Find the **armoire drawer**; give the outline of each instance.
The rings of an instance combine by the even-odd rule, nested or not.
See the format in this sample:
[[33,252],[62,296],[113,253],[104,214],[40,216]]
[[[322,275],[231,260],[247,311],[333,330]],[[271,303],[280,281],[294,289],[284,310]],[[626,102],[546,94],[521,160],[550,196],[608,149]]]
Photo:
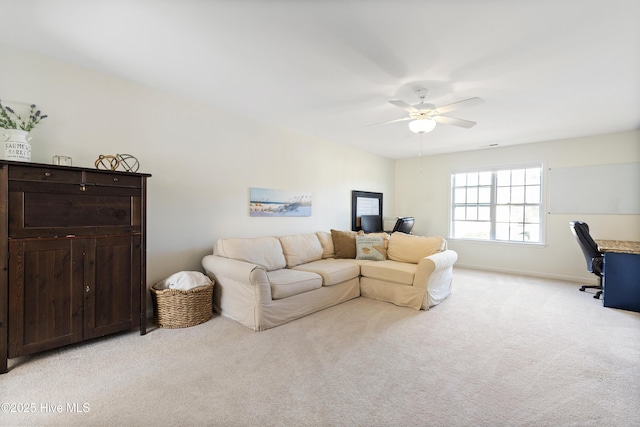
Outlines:
[[82,171],[78,170],[72,170],[53,168],[21,166],[12,166],[9,168],[8,175],[9,180],[22,181],[54,182],[57,183],[82,183]]
[[96,184],[95,185],[124,187],[141,188],[141,183],[142,181],[140,177],[115,173],[103,172],[85,172],[85,183],[88,185]]

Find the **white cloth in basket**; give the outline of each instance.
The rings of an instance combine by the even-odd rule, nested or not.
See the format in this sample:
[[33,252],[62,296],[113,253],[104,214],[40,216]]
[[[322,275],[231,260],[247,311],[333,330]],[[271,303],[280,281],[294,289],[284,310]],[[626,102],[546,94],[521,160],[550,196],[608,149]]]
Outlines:
[[194,271],[183,271],[174,274],[162,281],[156,284],[154,288],[159,290],[166,289],[188,290],[202,286],[210,285],[211,281],[207,276],[200,272]]

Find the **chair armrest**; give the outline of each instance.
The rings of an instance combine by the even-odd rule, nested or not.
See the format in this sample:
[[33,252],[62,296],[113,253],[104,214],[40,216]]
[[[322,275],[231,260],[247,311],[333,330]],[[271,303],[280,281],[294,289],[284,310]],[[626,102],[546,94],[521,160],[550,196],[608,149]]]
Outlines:
[[413,286],[427,289],[429,284],[443,273],[452,268],[458,257],[456,252],[452,250],[446,250],[423,258],[419,261],[414,278]]
[[262,304],[272,300],[270,283],[265,269],[261,266],[254,264],[229,258],[222,257],[215,255],[208,255],[203,258],[202,263],[206,274],[216,282],[221,288],[234,287],[236,292],[255,295],[255,303]]

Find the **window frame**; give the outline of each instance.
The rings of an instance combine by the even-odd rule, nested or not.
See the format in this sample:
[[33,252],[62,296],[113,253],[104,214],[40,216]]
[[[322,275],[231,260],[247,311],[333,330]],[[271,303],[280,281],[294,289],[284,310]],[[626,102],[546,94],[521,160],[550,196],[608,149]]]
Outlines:
[[[544,161],[537,161],[533,162],[519,163],[469,167],[450,170],[449,179],[449,239],[467,242],[488,242],[493,244],[512,245],[542,246],[546,245],[546,196],[547,168]],[[501,240],[496,239],[496,225],[498,222],[496,217],[497,197],[497,173],[501,171],[509,171],[532,168],[540,168],[540,187],[539,214],[539,241]],[[468,237],[454,237],[455,229],[455,184],[454,180],[456,174],[467,173],[481,173],[488,172],[492,173],[491,184],[491,199],[489,204],[490,216],[488,221],[490,224],[490,234],[489,239]]]

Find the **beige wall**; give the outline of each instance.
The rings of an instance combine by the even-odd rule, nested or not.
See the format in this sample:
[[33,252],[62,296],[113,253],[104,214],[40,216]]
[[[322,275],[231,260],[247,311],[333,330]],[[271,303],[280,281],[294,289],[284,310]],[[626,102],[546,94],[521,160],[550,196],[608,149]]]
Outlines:
[[[640,131],[628,132],[489,149],[401,160],[396,162],[396,200],[395,211],[399,215],[412,215],[416,217],[415,232],[419,234],[434,234],[449,236],[450,172],[458,169],[522,163],[532,161],[545,162],[545,191],[548,198],[549,183],[547,177],[549,168],[640,162]],[[567,223],[572,220],[581,220],[588,223],[594,238],[640,241],[640,215],[546,214],[545,219],[546,244],[535,246],[487,242],[473,242],[449,239],[449,247],[457,251],[459,255],[458,266],[462,266],[582,281],[593,281],[595,277],[585,271],[586,264]]]
[[[517,163],[535,160],[545,162],[546,168],[633,162],[640,161],[640,132],[596,136],[394,161],[270,126],[166,93],[19,50],[0,45],[0,99],[38,104],[49,116],[33,133],[33,162],[49,163],[54,154],[72,156],[74,165],[91,167],[99,154],[128,153],[140,158],[141,172],[154,174],[149,181],[148,256],[148,279],[149,285],[176,271],[199,269],[201,256],[210,252],[213,241],[224,236],[252,236],[350,228],[350,191],[355,190],[384,192],[384,216],[411,215],[416,217],[415,233],[447,236],[449,227],[449,172],[460,168]],[[578,280],[594,280],[585,270],[583,258],[568,228],[569,220],[580,219],[589,223],[595,238],[640,240],[640,215],[546,215],[546,246],[530,246],[450,240],[450,247],[460,253],[457,265]],[[251,218],[248,214],[249,187],[257,187],[309,191],[313,193],[313,216],[305,218]]]
[[[54,154],[72,156],[74,166],[92,167],[99,154],[130,153],[140,159],[140,172],[153,174],[148,183],[148,281],[150,285],[177,271],[199,269],[202,256],[211,252],[214,241],[221,237],[280,235],[331,229],[350,229],[351,190],[384,192],[384,212],[390,212],[393,205],[394,161],[263,124],[250,119],[229,114],[206,105],[23,51],[0,45],[0,97],[1,101],[35,103],[49,116],[32,133],[32,162],[50,163]],[[259,187],[312,192],[313,212],[311,217],[293,218],[253,218],[248,216],[249,187]]]

